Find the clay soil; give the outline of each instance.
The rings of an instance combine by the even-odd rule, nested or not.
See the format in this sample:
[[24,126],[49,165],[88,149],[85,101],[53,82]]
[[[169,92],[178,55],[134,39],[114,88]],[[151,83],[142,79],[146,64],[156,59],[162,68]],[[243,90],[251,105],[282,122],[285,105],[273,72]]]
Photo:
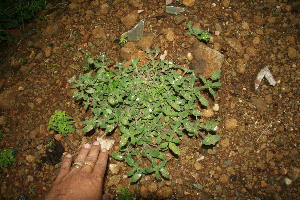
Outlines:
[[[299,112],[300,80],[299,43],[300,7],[297,1],[282,0],[246,1],[229,0],[171,1],[170,5],[186,8],[185,12],[177,15],[166,13],[166,1],[85,0],[50,1],[45,9],[38,14],[42,20],[34,21],[14,31],[15,43],[1,44],[1,60],[6,61],[1,64],[0,93],[0,129],[3,133],[0,139],[0,149],[16,149],[16,162],[9,167],[0,169],[0,199],[16,199],[26,196],[30,199],[42,199],[54,180],[59,169],[62,154],[68,152],[76,156],[82,144],[94,142],[98,136],[105,133],[98,130],[88,135],[82,131],[83,122],[88,116],[84,109],[72,97],[72,91],[67,80],[82,73],[85,56],[79,50],[86,50],[95,55],[105,53],[110,60],[117,62],[137,56],[143,56],[143,49],[157,47],[166,53],[166,59],[187,67],[191,64],[187,56],[197,39],[187,34],[186,26],[189,20],[200,29],[209,31],[213,37],[206,45],[224,55],[221,79],[222,85],[215,102],[205,111],[208,116],[220,119],[218,134],[222,138],[216,145],[208,148],[201,147],[201,138],[185,138],[180,145],[181,155],[177,158],[172,157],[167,165],[171,179],[156,181],[154,176],[145,176],[136,184],[130,184],[127,176],[128,166],[111,158],[105,179],[104,191],[114,194],[119,187],[128,187],[135,199],[185,199],[292,200],[300,199],[300,183],[299,130],[300,116]],[[47,130],[50,117],[58,109],[65,111],[74,118],[76,131],[65,137]],[[145,21],[144,40],[132,42],[122,45],[117,42],[121,35],[130,29],[142,19]],[[276,81],[276,86],[271,86],[265,78],[257,90],[253,89],[257,73],[267,65]],[[116,142],[111,152],[115,152],[119,137],[112,135]],[[13,56],[7,57],[11,51]]]

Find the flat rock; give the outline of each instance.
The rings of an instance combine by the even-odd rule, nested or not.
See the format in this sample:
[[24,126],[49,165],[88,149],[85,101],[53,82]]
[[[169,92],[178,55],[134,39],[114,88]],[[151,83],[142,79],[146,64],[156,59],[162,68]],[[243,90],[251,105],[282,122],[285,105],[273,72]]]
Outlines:
[[138,18],[138,14],[137,10],[135,10],[133,11],[127,15],[125,17],[121,18],[121,21],[128,29],[133,27],[133,26],[137,24]]
[[98,39],[102,38],[100,39],[106,39],[106,35],[105,31],[102,27],[98,26],[96,26],[92,32],[93,37]]
[[209,78],[213,72],[220,70],[222,66],[224,59],[224,55],[217,51],[208,47],[203,43],[198,41],[196,41],[192,49],[192,54],[194,59],[191,61],[190,68],[195,71],[196,74],[200,74],[207,78]]
[[244,53],[244,49],[239,41],[235,38],[226,38],[226,41],[229,45],[231,47],[240,54],[243,54]]
[[228,119],[226,119],[225,122],[225,127],[227,130],[231,130],[236,128],[238,124],[238,121],[236,119],[232,118]]
[[195,4],[195,0],[182,0],[182,2],[184,5],[189,7],[194,5]]
[[14,91],[10,90],[6,90],[1,93],[0,94],[0,108],[4,109],[5,110],[6,110],[14,106],[15,105],[16,93]]
[[263,98],[259,97],[251,97],[250,100],[259,111],[268,111],[269,109],[266,102],[265,102]]

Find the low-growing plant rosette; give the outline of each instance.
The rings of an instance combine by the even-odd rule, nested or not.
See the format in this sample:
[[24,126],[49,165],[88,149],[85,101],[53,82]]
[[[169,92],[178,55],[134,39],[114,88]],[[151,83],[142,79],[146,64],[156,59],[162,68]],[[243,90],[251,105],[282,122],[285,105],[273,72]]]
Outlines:
[[[220,137],[214,133],[217,129],[217,122],[214,120],[206,120],[204,124],[198,121],[203,117],[199,107],[207,107],[209,103],[204,94],[207,90],[214,97],[216,96],[215,89],[222,84],[217,81],[220,76],[220,71],[213,73],[210,79],[200,78],[195,75],[192,70],[176,65],[172,61],[158,60],[159,50],[153,52],[147,51],[149,56],[148,62],[142,63],[139,58],[133,59],[129,65],[125,67],[123,63],[117,63],[113,66],[102,57],[102,61],[98,59],[93,59],[90,55],[88,58],[88,63],[93,70],[85,74],[81,74],[77,80],[74,76],[68,81],[75,84],[71,87],[77,89],[73,96],[82,103],[85,109],[91,109],[93,117],[83,122],[86,126],[82,130],[88,132],[98,127],[108,133],[116,131],[120,133],[119,151],[111,154],[114,159],[125,162],[132,168],[127,174],[131,182],[137,182],[143,175],[150,174],[155,174],[156,179],[165,178],[170,178],[170,174],[166,168],[166,153],[169,151],[178,156],[180,155],[179,146],[185,133],[190,137],[203,137],[203,145],[214,145],[219,141]],[[202,80],[203,85],[199,85]]]

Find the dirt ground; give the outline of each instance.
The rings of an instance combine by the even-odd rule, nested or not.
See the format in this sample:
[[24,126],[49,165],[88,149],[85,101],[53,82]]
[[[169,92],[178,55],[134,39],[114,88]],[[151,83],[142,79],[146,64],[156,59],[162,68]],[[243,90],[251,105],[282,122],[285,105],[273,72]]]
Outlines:
[[[171,0],[169,6],[184,7],[185,11],[177,15],[166,13],[166,1],[127,0],[69,0],[55,0],[48,3],[47,8],[37,15],[44,16],[43,20],[35,21],[13,32],[16,38],[16,43],[1,46],[1,60],[7,61],[1,65],[0,94],[0,129],[4,131],[0,141],[1,149],[16,149],[16,161],[12,166],[0,170],[0,199],[17,199],[23,195],[33,199],[42,199],[54,180],[60,166],[60,158],[63,152],[69,152],[76,155],[83,144],[95,141],[100,134],[84,135],[82,122],[87,116],[86,112],[72,97],[72,90],[67,82],[72,76],[81,74],[84,56],[79,50],[87,50],[94,55],[104,53],[113,61],[117,62],[137,56],[146,48],[158,48],[167,52],[166,59],[187,67],[193,62],[187,57],[197,39],[187,34],[186,24],[190,21],[202,30],[207,30],[212,34],[212,38],[206,46],[221,53],[224,57],[222,64],[221,87],[216,100],[206,111],[208,116],[220,119],[218,135],[222,136],[220,142],[212,148],[201,148],[201,139],[186,137],[180,146],[181,154],[178,158],[172,158],[166,166],[172,177],[168,180],[155,181],[154,176],[143,177],[138,184],[130,184],[126,175],[129,168],[125,164],[110,158],[104,187],[106,192],[114,194],[119,187],[128,187],[136,199],[184,199],[293,200],[300,199],[300,159],[299,155],[300,91],[299,84],[300,78],[299,61],[300,3],[296,1],[282,0],[245,1],[231,0]],[[56,109],[64,110],[74,118],[76,131],[65,137],[47,130],[50,117]],[[143,39],[120,46],[118,39],[142,19],[146,20]],[[276,86],[271,86],[265,78],[261,83],[256,91],[254,86],[257,73],[267,65],[276,81]],[[15,48],[11,57],[6,56]]]

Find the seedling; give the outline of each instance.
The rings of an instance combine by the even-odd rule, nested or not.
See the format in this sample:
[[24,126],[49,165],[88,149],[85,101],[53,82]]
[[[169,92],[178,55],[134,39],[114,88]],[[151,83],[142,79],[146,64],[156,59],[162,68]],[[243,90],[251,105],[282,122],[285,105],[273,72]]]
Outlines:
[[73,126],[73,118],[69,116],[67,116],[65,111],[57,110],[56,110],[54,114],[54,115],[51,116],[49,123],[48,130],[52,129],[53,130],[57,132],[63,134],[61,135],[66,136],[70,133],[75,131],[75,129]]
[[16,160],[14,156],[15,156],[16,150],[8,149],[4,150],[0,153],[0,167],[2,168],[6,168],[12,165],[12,163],[16,162]]
[[188,34],[191,35],[196,36],[198,40],[206,43],[209,42],[210,38],[211,38],[211,34],[209,32],[198,29],[192,26],[192,22],[190,20],[187,25],[188,31],[189,31]]

